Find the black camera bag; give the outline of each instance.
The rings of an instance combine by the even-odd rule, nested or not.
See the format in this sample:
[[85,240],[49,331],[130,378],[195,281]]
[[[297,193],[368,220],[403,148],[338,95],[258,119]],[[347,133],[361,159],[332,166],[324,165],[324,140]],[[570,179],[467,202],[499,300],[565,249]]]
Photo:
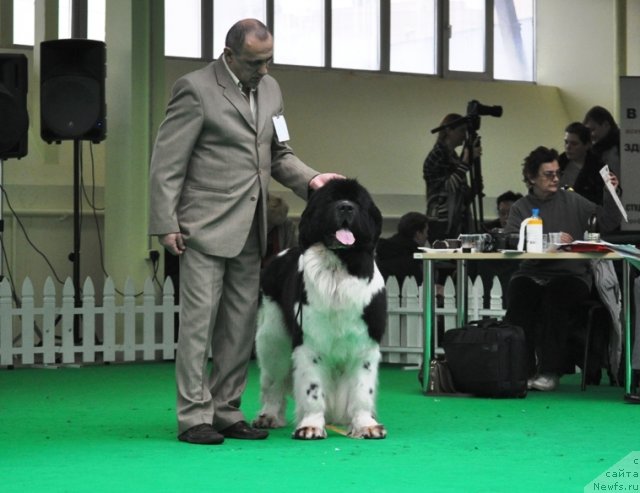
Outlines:
[[467,326],[446,331],[442,343],[455,386],[458,391],[485,397],[525,397],[527,393],[527,374],[525,337],[523,329],[492,318],[471,322]]

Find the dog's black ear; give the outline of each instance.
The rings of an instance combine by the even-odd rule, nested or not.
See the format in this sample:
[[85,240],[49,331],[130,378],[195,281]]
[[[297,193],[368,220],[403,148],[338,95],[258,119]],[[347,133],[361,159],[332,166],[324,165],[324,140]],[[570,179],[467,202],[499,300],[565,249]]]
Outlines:
[[311,232],[310,227],[311,222],[309,218],[310,214],[310,205],[316,196],[315,190],[309,188],[306,205],[301,215],[300,220],[298,224],[298,244],[301,248],[305,249],[310,246],[310,236],[309,236]]
[[374,224],[374,230],[375,232],[374,237],[374,241],[377,242],[381,235],[382,229],[382,225],[383,221],[381,212],[372,200],[370,210],[370,216]]
[[308,248],[311,244],[311,238],[312,230],[310,226],[311,222],[309,218],[310,214],[308,205],[303,211],[298,225],[298,245],[303,249]]
[[321,233],[318,229],[318,218],[313,216],[322,214],[325,204],[335,189],[340,179],[331,180],[318,189],[314,190],[308,194],[306,206],[301,215],[298,227],[298,244],[301,248],[305,249],[319,241]]

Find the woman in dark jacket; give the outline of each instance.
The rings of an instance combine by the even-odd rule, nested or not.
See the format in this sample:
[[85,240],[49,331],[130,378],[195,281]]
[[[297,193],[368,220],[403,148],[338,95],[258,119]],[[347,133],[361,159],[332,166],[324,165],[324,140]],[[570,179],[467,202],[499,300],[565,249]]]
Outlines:
[[591,134],[589,128],[579,122],[574,122],[566,127],[564,140],[565,150],[559,157],[558,161],[563,175],[560,179],[560,185],[571,188],[584,197],[597,204],[602,204],[604,182],[600,174],[600,170],[604,165],[600,158],[591,150]]
[[600,159],[603,163],[608,165],[610,170],[618,176],[620,176],[620,130],[618,125],[610,112],[606,109],[600,106],[594,106],[586,113],[583,121],[584,125],[588,127],[591,133],[591,139],[593,146],[593,151]]

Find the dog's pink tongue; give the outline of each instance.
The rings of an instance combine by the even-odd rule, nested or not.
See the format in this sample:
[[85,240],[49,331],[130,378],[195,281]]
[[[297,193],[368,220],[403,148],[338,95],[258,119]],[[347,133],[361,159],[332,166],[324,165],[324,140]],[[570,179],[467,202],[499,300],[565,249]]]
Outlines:
[[352,232],[347,229],[341,229],[336,232],[336,239],[341,243],[345,245],[352,245],[355,241],[355,239]]

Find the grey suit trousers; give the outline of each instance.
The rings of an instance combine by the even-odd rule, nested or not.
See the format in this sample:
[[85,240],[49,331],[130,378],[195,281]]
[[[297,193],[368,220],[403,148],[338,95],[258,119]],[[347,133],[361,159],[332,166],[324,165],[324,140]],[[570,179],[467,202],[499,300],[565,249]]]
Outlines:
[[[255,336],[260,270],[260,246],[257,222],[255,217],[248,237],[240,254],[232,259],[207,255],[188,248],[180,258],[180,324],[176,360],[177,404],[178,434],[204,422],[219,430],[245,419],[240,409],[241,397],[246,385],[247,373]],[[207,360],[211,353],[211,367]]]

